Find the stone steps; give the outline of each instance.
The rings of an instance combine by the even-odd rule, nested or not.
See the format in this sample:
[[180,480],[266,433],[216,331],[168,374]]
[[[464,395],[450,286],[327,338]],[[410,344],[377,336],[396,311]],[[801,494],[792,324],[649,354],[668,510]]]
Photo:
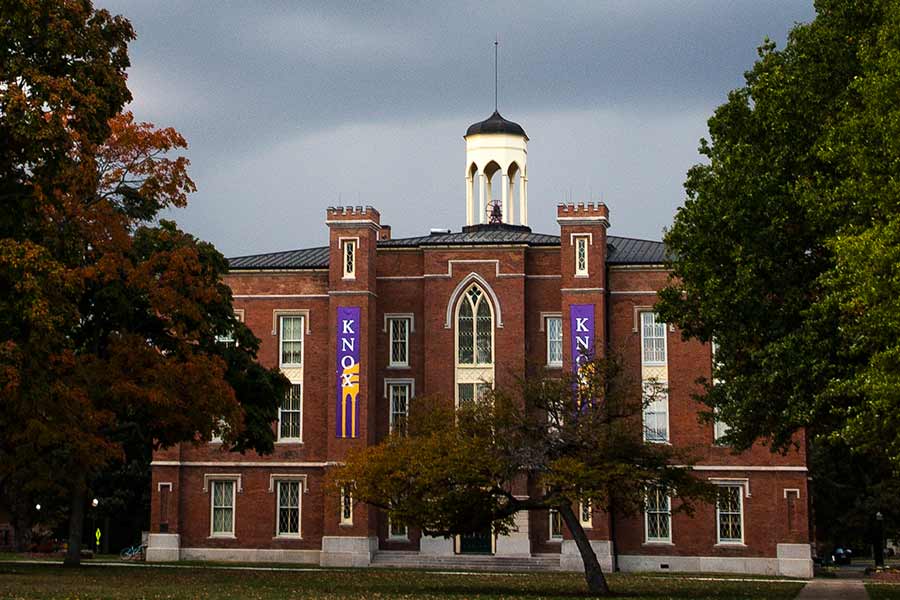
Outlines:
[[479,555],[458,555],[442,556],[424,555],[414,551],[379,551],[372,557],[371,566],[386,568],[403,568],[464,571],[556,571],[560,569],[559,555],[540,555],[528,557],[514,557]]

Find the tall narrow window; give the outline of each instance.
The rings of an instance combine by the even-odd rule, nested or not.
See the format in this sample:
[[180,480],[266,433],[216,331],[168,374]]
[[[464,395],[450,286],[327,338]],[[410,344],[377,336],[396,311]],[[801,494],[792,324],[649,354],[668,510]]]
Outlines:
[[563,359],[563,330],[561,317],[547,317],[546,322],[547,348],[547,366],[556,368],[562,367]]
[[644,407],[643,411],[644,439],[651,442],[668,442],[669,438],[668,394],[663,382],[647,381],[644,385]]
[[479,286],[471,286],[461,300],[457,322],[458,330],[458,364],[481,365],[492,365],[492,352],[493,318],[489,301]]
[[234,536],[234,500],[235,482],[230,480],[211,480],[211,536]]
[[656,314],[651,312],[642,312],[641,317],[642,361],[644,365],[665,365],[667,360],[666,353],[666,332],[665,323],[659,320]]
[[351,490],[346,487],[341,487],[340,507],[341,511],[340,518],[340,525],[349,526],[353,524],[353,509],[352,494]]
[[[718,415],[718,411],[714,410],[716,417],[714,424],[714,442],[717,444],[724,444],[724,438],[731,428],[726,422],[719,420]],[[713,386],[718,385],[720,381],[716,376],[719,365],[717,360],[718,348],[718,344],[714,338],[711,343],[711,352],[713,379]]]
[[302,384],[291,384],[290,388],[283,399],[279,409],[279,440],[284,441],[300,441],[302,436]]
[[301,316],[280,316],[280,366],[285,367],[295,368],[302,366],[304,323],[304,318]]
[[592,506],[590,501],[584,500],[579,503],[579,510],[580,522],[583,528],[592,528]]
[[589,240],[588,236],[574,236],[575,252],[575,276],[580,277],[584,277],[588,276],[589,272],[588,256]]
[[407,383],[395,383],[389,385],[390,415],[389,424],[391,433],[406,434],[406,423],[407,419],[411,385]]
[[295,537],[300,537],[300,493],[301,481],[278,481],[278,536]]
[[480,383],[462,383],[458,384],[458,395],[459,405],[479,399],[480,400],[488,396],[492,389],[490,384],[478,382]]
[[559,511],[555,509],[549,509],[549,536],[550,540],[561,540],[563,537],[562,517]]
[[351,279],[355,278],[356,252],[356,240],[345,240],[343,243],[343,279]]
[[645,530],[647,542],[671,542],[671,501],[670,497],[658,488],[652,488],[647,495],[645,509]]
[[717,513],[718,529],[718,543],[727,544],[738,544],[743,543],[743,507],[742,486],[721,486],[718,491]]
[[390,343],[390,357],[389,366],[394,367],[405,367],[409,365],[409,330],[410,320],[407,318],[388,318],[389,325]]

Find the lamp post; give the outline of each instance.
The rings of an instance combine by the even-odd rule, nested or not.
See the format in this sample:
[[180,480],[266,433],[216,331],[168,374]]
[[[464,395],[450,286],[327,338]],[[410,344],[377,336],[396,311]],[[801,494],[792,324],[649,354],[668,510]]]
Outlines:
[[99,535],[96,535],[95,548],[95,556],[99,554],[99,540],[100,542],[99,530],[96,529],[96,509],[99,504],[99,500],[97,498],[93,498],[91,504],[92,508],[91,512],[92,520],[92,534],[94,530]]
[[883,515],[880,511],[875,514],[876,524],[876,531],[877,541],[875,545],[874,552],[875,564],[876,568],[884,568],[884,528]]

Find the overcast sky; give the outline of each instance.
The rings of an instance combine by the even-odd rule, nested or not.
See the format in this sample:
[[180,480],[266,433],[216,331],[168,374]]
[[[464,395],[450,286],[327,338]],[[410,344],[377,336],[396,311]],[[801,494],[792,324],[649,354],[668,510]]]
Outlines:
[[529,135],[529,220],[534,231],[556,234],[555,205],[562,201],[602,200],[610,206],[613,235],[659,239],[684,197],[682,186],[686,170],[700,158],[696,150],[710,114],[742,80],[765,36],[782,46],[791,25],[814,18],[811,0],[508,2],[405,2],[341,3],[95,0],[98,5],[129,17],[139,36],[130,48],[129,84],[136,118],[179,129],[190,142],[191,174],[199,188],[187,208],[168,214],[185,229],[213,243],[228,256],[322,245],[328,240],[323,211],[331,204],[374,205],[397,237],[420,235],[432,227],[461,228],[465,220],[464,135],[467,125],[488,117],[493,109],[493,39],[500,38],[500,113],[521,124]]

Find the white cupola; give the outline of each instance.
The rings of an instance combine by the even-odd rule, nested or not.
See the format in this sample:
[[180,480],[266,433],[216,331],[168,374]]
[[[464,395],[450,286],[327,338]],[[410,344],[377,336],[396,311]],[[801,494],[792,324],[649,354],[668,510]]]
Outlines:
[[519,124],[506,120],[496,110],[489,118],[470,126],[464,138],[466,142],[466,225],[501,222],[511,224],[527,225],[527,146],[528,138],[524,130]]

